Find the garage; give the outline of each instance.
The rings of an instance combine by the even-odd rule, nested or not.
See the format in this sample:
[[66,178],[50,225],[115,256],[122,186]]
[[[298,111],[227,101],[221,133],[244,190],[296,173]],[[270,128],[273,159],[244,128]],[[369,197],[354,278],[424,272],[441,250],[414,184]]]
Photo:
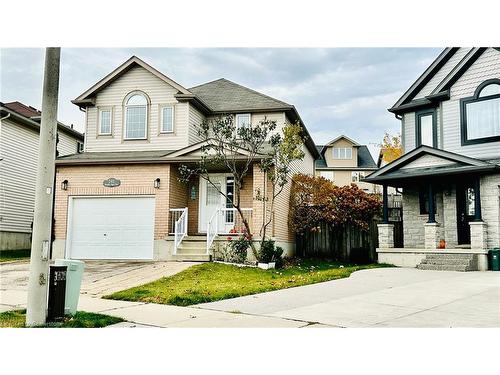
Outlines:
[[66,257],[73,259],[98,259],[121,260],[153,260],[153,252],[155,207],[155,199],[151,196],[116,196],[94,197],[70,197],[68,209],[68,224],[66,248]]

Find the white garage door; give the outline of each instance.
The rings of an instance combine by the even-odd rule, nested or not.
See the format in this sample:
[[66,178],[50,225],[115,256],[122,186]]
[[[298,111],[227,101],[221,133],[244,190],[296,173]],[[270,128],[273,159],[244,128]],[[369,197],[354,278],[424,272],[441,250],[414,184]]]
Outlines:
[[153,259],[154,214],[154,197],[75,197],[70,199],[70,205],[68,213],[68,224],[67,257],[74,259]]

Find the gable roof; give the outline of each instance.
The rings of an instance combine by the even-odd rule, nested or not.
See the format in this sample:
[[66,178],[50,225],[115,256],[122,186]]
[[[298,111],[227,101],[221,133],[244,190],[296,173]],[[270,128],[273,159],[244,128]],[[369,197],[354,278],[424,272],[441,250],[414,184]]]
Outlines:
[[[380,183],[400,180],[400,179],[424,177],[471,172],[481,172],[488,171],[500,168],[497,164],[482,160],[465,156],[451,152],[426,146],[420,146],[367,176],[363,181],[374,183]],[[415,161],[426,156],[432,156],[437,160],[441,160],[442,162],[431,165],[427,162],[425,166],[418,166],[410,168],[404,168]]]
[[126,61],[87,90],[71,102],[80,106],[94,105],[92,99],[96,93],[106,87],[135,66],[139,66],[145,69],[179,91],[177,93],[192,96],[192,93],[185,88],[168,77],[136,56],[133,56]]
[[188,89],[210,107],[213,112],[225,113],[264,110],[278,110],[291,109],[292,105],[266,95],[223,78],[190,88]]
[[[357,162],[357,167],[341,167],[348,169],[376,169],[377,166],[367,146],[365,145],[358,145]],[[324,157],[324,153],[329,145],[317,145],[317,149],[321,156],[315,160],[315,164],[316,168],[324,169],[329,168],[337,168],[335,167],[328,167],[326,161]]]
[[479,47],[471,48],[470,50],[432,90],[430,94],[422,98],[415,99],[415,97],[422,89],[443,67],[459,49],[459,47],[454,47],[445,49],[403,95],[398,100],[388,111],[399,115],[400,114],[422,108],[433,106],[437,103],[444,100],[448,100],[450,95],[449,91],[451,87],[467,70],[487,49],[487,47]]
[[[39,131],[40,127],[41,115],[42,115],[41,111],[31,106],[26,105],[18,101],[6,103],[0,102],[0,118],[5,114],[5,115],[21,124],[32,128]],[[71,136],[76,138],[82,142],[84,139],[84,135],[78,131],[58,121],[57,124],[58,130],[66,133]]]
[[356,147],[360,146],[360,144],[348,137],[344,135],[340,135],[326,144],[325,147],[328,146],[329,146],[341,139],[344,139],[353,144],[353,146],[357,146]]

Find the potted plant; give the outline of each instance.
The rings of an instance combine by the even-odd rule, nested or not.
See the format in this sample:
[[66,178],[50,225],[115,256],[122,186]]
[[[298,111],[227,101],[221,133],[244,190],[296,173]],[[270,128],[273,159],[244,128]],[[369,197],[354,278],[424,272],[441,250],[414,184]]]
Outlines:
[[283,248],[275,246],[275,242],[269,239],[262,242],[261,247],[259,251],[258,263],[258,267],[265,270],[269,269],[280,268],[282,264],[282,260]]

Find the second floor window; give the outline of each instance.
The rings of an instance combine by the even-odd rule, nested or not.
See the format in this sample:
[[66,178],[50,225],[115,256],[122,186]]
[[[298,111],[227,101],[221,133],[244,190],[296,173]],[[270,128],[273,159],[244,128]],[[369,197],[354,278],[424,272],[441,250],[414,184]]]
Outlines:
[[417,147],[423,145],[431,147],[437,147],[437,132],[436,117],[436,113],[434,109],[421,111],[416,113],[416,143]]
[[339,148],[335,147],[334,149],[333,147],[333,158],[336,159],[346,160],[347,159],[352,159],[352,148]]
[[136,93],[127,98],[125,109],[125,139],[147,139],[147,111],[148,103],[146,97],[140,93]]
[[171,133],[173,132],[174,124],[174,110],[173,106],[169,106],[167,107],[163,107],[162,109],[162,113],[161,132],[164,133]]
[[99,134],[102,135],[110,135],[112,131],[111,130],[111,112],[110,108],[105,110],[99,110]]
[[500,79],[494,79],[483,82],[477,89],[473,97],[461,99],[462,144],[472,144],[496,141],[500,141]]
[[236,117],[236,126],[237,130],[238,128],[250,126],[251,122],[251,115],[249,114],[237,114]]

